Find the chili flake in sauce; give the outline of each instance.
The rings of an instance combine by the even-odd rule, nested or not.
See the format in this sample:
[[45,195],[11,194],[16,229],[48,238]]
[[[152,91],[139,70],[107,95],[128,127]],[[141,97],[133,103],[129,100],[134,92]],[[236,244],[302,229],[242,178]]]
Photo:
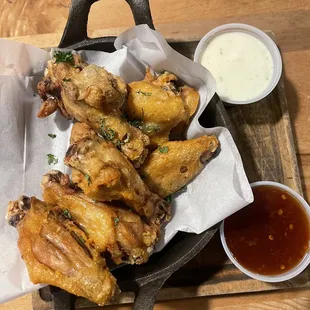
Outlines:
[[224,226],[224,232],[227,244],[235,259],[245,268],[255,273],[265,275],[275,275],[284,273],[293,268],[300,263],[307,251],[309,251],[310,229],[309,216],[298,200],[286,191],[277,187],[266,185],[253,187],[254,202],[226,219]]

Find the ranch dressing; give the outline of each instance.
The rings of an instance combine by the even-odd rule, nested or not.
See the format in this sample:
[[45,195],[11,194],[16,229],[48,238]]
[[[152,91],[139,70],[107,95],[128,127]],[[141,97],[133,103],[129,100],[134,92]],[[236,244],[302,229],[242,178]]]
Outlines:
[[201,64],[207,68],[211,72],[215,79],[217,84],[217,92],[223,101],[228,100],[239,101],[250,100],[260,95],[266,89],[270,82],[273,74],[273,62],[272,57],[268,49],[260,40],[253,36],[243,32],[228,32],[216,36],[209,42],[201,58]]

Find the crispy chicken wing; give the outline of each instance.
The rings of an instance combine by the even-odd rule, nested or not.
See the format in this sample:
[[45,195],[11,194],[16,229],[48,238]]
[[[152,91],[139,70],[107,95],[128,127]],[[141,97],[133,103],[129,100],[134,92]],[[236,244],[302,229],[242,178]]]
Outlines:
[[70,137],[70,145],[75,143],[82,139],[89,138],[93,139],[94,138],[97,136],[95,131],[85,123],[83,123],[77,122],[73,124]]
[[219,145],[218,139],[214,136],[203,136],[195,139],[182,141],[173,141],[167,142],[150,154],[139,170],[140,174],[144,179],[145,182],[152,192],[156,193],[161,197],[165,197],[175,192],[184,186],[194,178],[203,168],[203,164],[213,156]]
[[102,68],[84,63],[78,55],[73,55],[72,62],[57,62],[55,59],[48,62],[48,65],[44,79],[38,85],[39,94],[43,100],[42,106],[37,117],[45,117],[52,113],[58,108],[65,117],[72,118],[88,124],[104,138],[116,144],[120,149],[137,168],[142,164],[148,153],[147,146],[149,143],[149,138],[138,129],[130,125],[122,115],[120,109],[124,102],[127,92],[125,83],[121,78],[113,75]]
[[80,192],[76,192],[70,185],[68,176],[63,174],[59,171],[51,171],[42,178],[42,185],[43,197],[46,202],[52,205],[57,205],[60,209],[68,211],[75,220],[78,225],[93,242],[95,247],[100,253],[109,252],[114,263],[118,264],[122,263],[139,264],[146,262],[151,254],[160,232],[160,227],[155,225],[150,226],[143,222],[139,216],[125,208],[109,205],[102,203],[96,202],[86,197]]
[[199,101],[199,95],[197,91],[187,86],[178,89],[174,84],[177,80],[176,76],[166,71],[155,78],[148,69],[144,80],[140,81],[136,81],[128,84],[128,102],[126,108],[126,112],[130,120],[140,128],[146,134],[151,138],[151,145],[156,146],[160,145],[168,141],[170,132],[174,127],[179,126],[179,131],[184,130],[188,124],[190,118],[196,111]]
[[60,208],[51,206],[39,200],[34,197],[30,198],[23,196],[17,201],[13,201],[9,203],[8,212],[9,223],[17,228],[19,235],[18,246],[20,250],[22,257],[26,264],[30,278],[33,283],[44,283],[60,287],[73,294],[87,298],[94,302],[102,305],[114,295],[117,291],[116,281],[107,268],[105,261],[95,247],[93,247],[92,242],[85,233],[77,224],[74,219],[68,211],[64,212]]
[[[117,148],[112,144],[98,137],[87,137],[78,141],[70,146],[67,152],[65,160],[65,164],[79,171],[81,173],[74,173],[72,179],[83,191],[85,195],[98,201],[105,201],[120,200],[146,219],[148,223],[153,224],[160,225],[161,221],[170,218],[170,208],[165,201],[149,190],[142,180],[137,172],[131,164]],[[76,140],[73,136],[70,140]]]

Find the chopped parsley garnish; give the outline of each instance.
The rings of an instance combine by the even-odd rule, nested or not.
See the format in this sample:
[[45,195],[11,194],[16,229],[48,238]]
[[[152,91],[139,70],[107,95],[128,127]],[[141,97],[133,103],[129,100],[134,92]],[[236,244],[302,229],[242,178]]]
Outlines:
[[54,164],[54,165],[58,163],[58,159],[54,156],[56,155],[51,154],[47,154],[48,159],[48,163],[49,165]]
[[125,143],[122,142],[118,139],[117,139],[115,144],[118,149],[121,149],[121,146]]
[[87,174],[84,175],[86,180],[87,180],[88,184],[88,187],[91,183],[91,179],[89,175]]
[[103,138],[110,141],[114,139],[115,135],[115,131],[110,128],[106,129],[101,128],[100,132]]
[[114,217],[116,218],[113,218],[115,226],[117,226],[120,220],[118,217]]
[[145,96],[150,96],[153,94],[150,92],[144,92],[140,90],[135,93],[140,94],[141,94]]
[[78,237],[79,239],[82,244],[84,244],[86,242],[83,237],[79,236]]
[[72,63],[73,61],[73,56],[71,52],[65,52],[59,51],[55,51],[54,54],[55,59],[55,63],[66,62]]
[[70,82],[72,80],[69,78],[64,78],[63,81],[66,82]]
[[168,146],[163,146],[165,147],[160,147],[158,148],[160,153],[168,153],[169,149]]
[[52,133],[48,134],[49,137],[53,139],[57,138],[56,137],[56,134],[50,134]]
[[160,127],[158,125],[154,124],[152,125],[146,125],[145,128],[145,132],[149,134],[153,132],[157,132],[160,131]]
[[102,119],[101,122],[100,131],[100,135],[105,139],[110,141],[114,139],[115,137],[115,131],[113,129],[106,127],[104,123],[104,119]]
[[66,218],[71,220],[72,218],[72,216],[68,209],[65,209],[63,212],[63,214]]
[[172,195],[170,195],[164,198],[164,200],[168,203],[170,204],[172,201]]
[[139,129],[142,129],[143,125],[143,121],[141,119],[138,119],[134,120],[128,121],[129,124]]
[[118,139],[117,138],[116,145],[118,149],[119,147],[119,149],[125,144],[129,142],[130,142],[130,133],[126,133],[125,136],[124,136],[122,141]]

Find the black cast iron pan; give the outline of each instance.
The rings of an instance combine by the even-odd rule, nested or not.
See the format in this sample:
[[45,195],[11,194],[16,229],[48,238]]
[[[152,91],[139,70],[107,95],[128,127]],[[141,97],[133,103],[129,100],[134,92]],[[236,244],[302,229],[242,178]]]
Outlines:
[[[190,260],[202,250],[211,239],[218,229],[218,224],[216,226],[198,235],[179,232],[173,239],[161,252],[154,254],[146,264],[139,266],[125,266],[112,271],[118,281],[119,286],[122,291],[127,291],[134,292],[136,296],[133,309],[138,310],[148,310],[153,309],[157,294],[164,283],[173,273]],[[98,0],[72,0],[68,21],[59,45],[60,48],[69,48],[77,50],[82,49],[97,50],[111,52],[115,50],[114,45],[115,37],[88,38],[87,33],[87,28],[88,16],[91,5]],[[216,94],[198,121],[205,127],[223,126],[233,131],[232,127],[225,109],[222,102]],[[136,24],[147,24],[150,28],[154,29],[153,23],[148,0],[126,0],[132,11],[134,18]],[[52,288],[54,307],[55,310],[69,310],[74,309],[74,296],[59,289]]]

